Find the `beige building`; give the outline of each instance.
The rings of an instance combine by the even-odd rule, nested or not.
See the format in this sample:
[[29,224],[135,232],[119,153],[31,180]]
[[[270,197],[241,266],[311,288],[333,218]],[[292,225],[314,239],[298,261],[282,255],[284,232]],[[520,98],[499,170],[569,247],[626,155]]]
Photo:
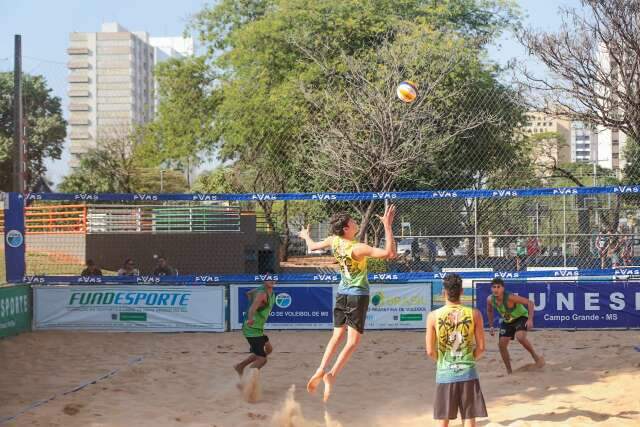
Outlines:
[[527,118],[527,123],[523,129],[526,136],[533,136],[536,134],[552,132],[560,134],[562,136],[561,140],[554,139],[537,142],[533,149],[533,155],[536,160],[543,164],[551,163],[555,160],[559,163],[567,163],[572,161],[571,148],[571,122],[562,118],[551,116],[543,112],[531,111],[526,114]]
[[143,124],[153,119],[156,101],[153,68],[158,60],[193,54],[193,39],[175,38],[157,38],[158,46],[153,46],[154,39],[144,32],[131,32],[116,23],[104,23],[101,32],[91,33],[71,33],[68,51],[69,59],[69,118],[72,161],[70,166],[77,167],[80,157],[92,148],[97,148],[101,141],[125,135],[137,124]]

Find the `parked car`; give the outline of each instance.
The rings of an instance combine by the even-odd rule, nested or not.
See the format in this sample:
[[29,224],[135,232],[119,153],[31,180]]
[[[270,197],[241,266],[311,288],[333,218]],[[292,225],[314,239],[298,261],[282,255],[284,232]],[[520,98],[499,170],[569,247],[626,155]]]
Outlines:
[[412,238],[407,238],[409,239],[401,239],[397,244],[397,251],[398,255],[401,255],[407,253],[411,253],[411,248],[413,240]]

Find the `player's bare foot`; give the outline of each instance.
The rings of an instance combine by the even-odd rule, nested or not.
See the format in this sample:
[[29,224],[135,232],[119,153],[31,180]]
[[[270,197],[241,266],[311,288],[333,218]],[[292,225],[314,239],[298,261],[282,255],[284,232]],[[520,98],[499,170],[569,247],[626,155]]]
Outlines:
[[545,361],[544,357],[540,356],[538,356],[536,360],[535,358],[535,364],[536,368],[540,368],[544,367],[546,362]]
[[234,365],[234,369],[238,374],[241,378],[242,377],[244,368],[242,367],[238,364],[239,365]]
[[308,393],[313,394],[314,394],[319,384],[322,380],[324,375],[324,371],[322,369],[318,369],[307,383],[307,389]]
[[331,394],[333,385],[335,381],[335,377],[332,373],[328,373],[323,376],[324,387],[324,391],[323,400],[325,403],[329,400],[330,394]]

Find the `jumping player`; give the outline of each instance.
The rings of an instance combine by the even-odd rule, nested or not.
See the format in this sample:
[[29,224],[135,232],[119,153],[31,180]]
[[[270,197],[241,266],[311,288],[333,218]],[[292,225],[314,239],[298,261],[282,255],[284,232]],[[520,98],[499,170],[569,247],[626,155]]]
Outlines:
[[[333,334],[326,348],[319,367],[309,381],[306,388],[309,393],[314,393],[321,380],[324,382],[324,402],[328,400],[335,380],[356,349],[364,332],[365,321],[369,303],[369,285],[367,273],[367,257],[385,259],[394,258],[396,254],[392,226],[396,210],[395,206],[386,206],[384,215],[380,217],[385,231],[385,249],[375,248],[363,243],[358,243],[355,239],[359,226],[346,211],[332,215],[330,222],[333,235],[320,242],[313,241],[310,236],[309,226],[298,234],[305,240],[309,251],[330,248],[340,267],[341,279],[336,297],[334,312],[334,327]],[[326,372],[327,367],[334,356],[339,344],[345,339],[345,332],[347,336],[347,341],[330,371]]]
[[427,318],[426,345],[427,355],[437,362],[436,375],[436,389],[434,407],[434,419],[438,421],[438,426],[447,427],[450,420],[456,420],[459,411],[465,427],[476,427],[476,417],[487,417],[487,412],[476,369],[476,362],[485,351],[485,345],[482,315],[477,309],[461,305],[462,281],[459,275],[453,274],[446,276],[443,282],[443,290],[446,302],[444,306],[430,313]]
[[492,295],[487,298],[487,312],[489,323],[491,336],[494,336],[494,309],[499,313],[502,319],[500,324],[499,341],[499,349],[508,374],[512,374],[512,370],[508,348],[509,343],[515,338],[532,356],[537,367],[542,367],[544,364],[544,358],[538,355],[531,344],[526,337],[527,331],[533,329],[534,309],[534,303],[529,299],[507,292],[504,286],[504,281],[500,278],[494,278],[492,281]]

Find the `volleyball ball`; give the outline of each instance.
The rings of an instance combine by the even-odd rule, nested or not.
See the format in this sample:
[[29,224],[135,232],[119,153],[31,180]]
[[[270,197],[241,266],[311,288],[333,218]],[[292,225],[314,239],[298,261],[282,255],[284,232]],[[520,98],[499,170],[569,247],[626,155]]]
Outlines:
[[417,98],[418,94],[417,85],[410,81],[402,81],[397,87],[396,93],[399,99],[406,103],[410,103],[414,102]]

